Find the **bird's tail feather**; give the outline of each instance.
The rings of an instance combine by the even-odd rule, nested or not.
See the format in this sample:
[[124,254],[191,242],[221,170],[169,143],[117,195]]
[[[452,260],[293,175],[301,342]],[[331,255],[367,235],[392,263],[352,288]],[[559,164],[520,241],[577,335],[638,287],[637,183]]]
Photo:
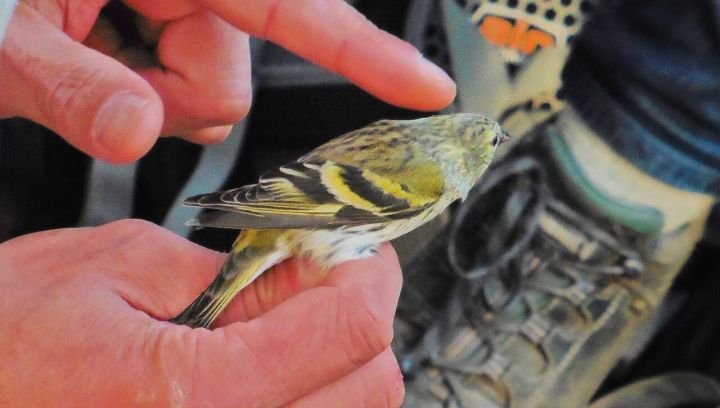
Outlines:
[[240,235],[233,246],[232,250],[217,276],[205,291],[182,312],[170,322],[187,325],[194,328],[201,327],[209,327],[214,320],[226,307],[238,292],[250,284],[261,274],[266,270],[289,256],[288,251],[277,246],[278,238],[287,231],[271,230],[245,230]]

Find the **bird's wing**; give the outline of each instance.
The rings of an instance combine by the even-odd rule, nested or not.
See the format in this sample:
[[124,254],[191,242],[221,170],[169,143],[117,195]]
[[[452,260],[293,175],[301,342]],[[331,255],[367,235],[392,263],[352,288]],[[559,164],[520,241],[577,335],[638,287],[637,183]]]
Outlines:
[[411,217],[420,213],[437,202],[442,192],[436,189],[427,193],[414,191],[393,178],[347,164],[339,164],[331,161],[309,162],[298,161],[264,174],[256,184],[222,192],[212,193],[188,198],[184,204],[211,209],[188,223],[194,226],[228,228],[317,228],[379,223]]

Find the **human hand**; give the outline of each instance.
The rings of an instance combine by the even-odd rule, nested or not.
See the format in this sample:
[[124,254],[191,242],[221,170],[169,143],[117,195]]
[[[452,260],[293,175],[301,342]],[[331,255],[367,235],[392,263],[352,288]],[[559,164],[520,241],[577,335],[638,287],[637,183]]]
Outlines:
[[454,84],[440,69],[423,59],[414,47],[376,28],[342,0],[250,0],[125,0],[138,13],[137,22],[146,41],[156,46],[155,56],[138,49],[126,49],[109,22],[97,15],[109,0],[21,0],[10,23],[0,54],[0,117],[22,116],[47,126],[85,153],[112,162],[128,162],[140,157],[150,149],[159,135],[184,135],[187,139],[201,143],[218,142],[226,137],[232,124],[246,116],[251,100],[250,69],[248,34],[269,39],[312,61],[346,77],[364,89],[389,103],[422,110],[437,110],[449,104],[456,94]]
[[0,406],[282,406],[400,406],[403,394],[403,382],[395,359],[388,346],[392,335],[392,320],[402,281],[398,264],[390,245],[383,246],[380,256],[342,265],[323,276],[301,261],[289,261],[276,266],[239,295],[218,322],[216,330],[192,329],[164,321],[176,314],[212,280],[224,257],[220,254],[198,246],[149,223],[131,220],[118,222],[95,228],[55,230],[20,237],[0,245],[0,287],[3,291],[0,320]]

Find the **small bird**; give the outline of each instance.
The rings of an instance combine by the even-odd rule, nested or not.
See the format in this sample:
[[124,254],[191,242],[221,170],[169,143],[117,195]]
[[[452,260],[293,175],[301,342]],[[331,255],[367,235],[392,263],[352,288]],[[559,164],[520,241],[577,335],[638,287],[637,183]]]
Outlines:
[[490,164],[498,145],[509,138],[497,123],[478,114],[462,113],[409,120],[381,120],[327,142],[297,160],[262,175],[258,183],[230,190],[191,197],[185,200],[185,205],[202,207],[208,210],[187,223],[191,226],[242,229],[217,277],[203,293],[171,322],[194,327],[208,327],[238,293],[271,266],[295,255],[308,257],[322,268],[330,268],[343,262],[373,255],[382,242],[394,239],[416,228],[438,215],[453,201],[465,198]]

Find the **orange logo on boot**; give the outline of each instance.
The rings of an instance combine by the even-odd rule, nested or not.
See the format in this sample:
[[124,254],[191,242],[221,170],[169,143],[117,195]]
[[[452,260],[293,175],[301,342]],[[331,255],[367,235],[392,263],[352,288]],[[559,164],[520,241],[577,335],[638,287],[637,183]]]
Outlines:
[[486,39],[490,43],[494,45],[513,50],[522,55],[528,55],[537,51],[542,48],[554,46],[555,42],[555,37],[551,34],[523,20],[516,20],[508,18],[491,15],[486,15],[479,23],[478,30]]

